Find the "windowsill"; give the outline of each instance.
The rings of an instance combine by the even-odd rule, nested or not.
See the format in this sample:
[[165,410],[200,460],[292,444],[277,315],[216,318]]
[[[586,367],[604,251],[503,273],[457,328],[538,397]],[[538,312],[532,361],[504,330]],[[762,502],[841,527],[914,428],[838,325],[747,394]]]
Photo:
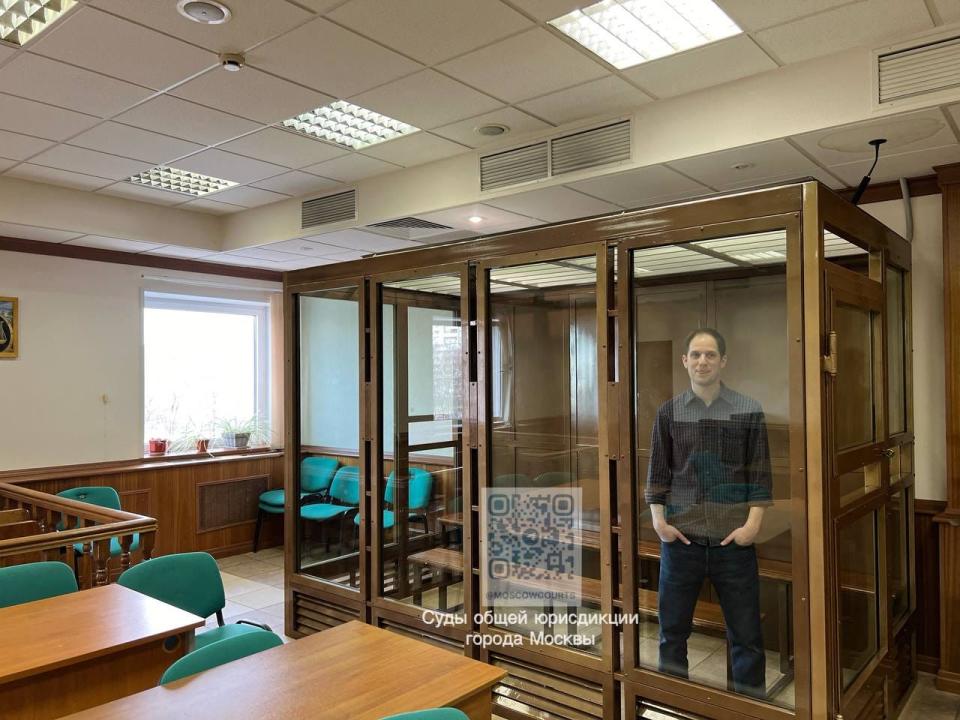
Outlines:
[[158,462],[204,460],[236,456],[255,455],[282,450],[268,446],[257,446],[244,448],[215,448],[203,453],[193,452],[187,452],[156,454],[144,453],[143,458],[144,463]]

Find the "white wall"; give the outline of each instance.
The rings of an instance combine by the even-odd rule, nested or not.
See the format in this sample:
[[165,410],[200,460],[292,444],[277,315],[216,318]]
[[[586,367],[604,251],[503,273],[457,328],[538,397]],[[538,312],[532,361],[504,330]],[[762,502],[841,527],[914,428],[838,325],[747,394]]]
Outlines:
[[[0,362],[0,470],[131,459],[142,456],[142,417],[141,296],[143,288],[222,296],[225,291],[191,284],[201,282],[253,288],[277,288],[278,284],[20,253],[0,252],[0,295],[19,297],[19,358]],[[149,279],[156,276],[185,279],[190,285],[175,285]]]
[[[932,195],[912,199],[914,230],[912,254],[913,279],[912,294],[913,320],[913,356],[916,498],[942,500],[946,498],[945,381],[944,350],[941,195]],[[866,210],[898,233],[905,234],[905,214],[902,200],[862,206]]]

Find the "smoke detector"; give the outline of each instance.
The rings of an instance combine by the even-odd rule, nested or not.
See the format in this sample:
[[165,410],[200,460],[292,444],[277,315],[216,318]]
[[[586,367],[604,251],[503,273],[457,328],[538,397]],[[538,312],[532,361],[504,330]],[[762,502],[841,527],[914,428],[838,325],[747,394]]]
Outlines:
[[480,135],[491,137],[499,136],[507,133],[511,129],[507,126],[502,124],[493,123],[489,124],[484,124],[474,129]]
[[203,24],[214,25],[226,23],[231,17],[231,11],[223,4],[214,0],[178,0],[177,9],[180,14],[192,21]]
[[235,54],[223,53],[219,55],[219,60],[222,68],[227,71],[233,72],[237,72],[243,67],[245,60],[244,56],[241,54]]

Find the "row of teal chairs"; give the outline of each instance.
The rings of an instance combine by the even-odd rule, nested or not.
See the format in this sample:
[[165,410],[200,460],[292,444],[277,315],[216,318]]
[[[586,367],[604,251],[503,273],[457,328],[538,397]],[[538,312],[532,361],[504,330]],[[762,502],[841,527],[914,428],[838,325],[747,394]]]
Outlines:
[[[345,525],[352,517],[355,527],[360,525],[359,510],[361,491],[359,468],[352,466],[340,466],[336,459],[327,457],[306,457],[301,464],[300,518],[318,522],[340,519],[340,539],[342,544]],[[408,498],[409,519],[426,523],[425,511],[430,501],[433,484],[433,475],[428,471],[418,468],[409,468]],[[274,489],[260,494],[254,541],[254,552],[258,552],[260,532],[265,514],[283,514],[285,498],[284,489]],[[388,477],[384,495],[385,503],[393,505],[395,492],[395,475],[392,471]],[[391,528],[396,524],[394,510],[383,510],[382,526],[385,530]]]

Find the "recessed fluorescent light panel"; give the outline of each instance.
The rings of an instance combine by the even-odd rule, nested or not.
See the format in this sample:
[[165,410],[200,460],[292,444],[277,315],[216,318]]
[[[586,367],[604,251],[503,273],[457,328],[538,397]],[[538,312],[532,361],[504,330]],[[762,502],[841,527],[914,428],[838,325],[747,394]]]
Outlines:
[[418,128],[344,101],[337,101],[331,104],[301,114],[293,118],[283,121],[283,126],[317,139],[355,150],[418,131]]
[[618,69],[623,69],[739,34],[742,30],[711,0],[604,0],[550,21],[552,25]]
[[234,182],[170,167],[158,166],[128,178],[128,182],[158,189],[175,192],[195,197],[199,197],[238,185]]
[[75,0],[0,0],[0,41],[16,46],[21,46],[37,35],[77,4]]

